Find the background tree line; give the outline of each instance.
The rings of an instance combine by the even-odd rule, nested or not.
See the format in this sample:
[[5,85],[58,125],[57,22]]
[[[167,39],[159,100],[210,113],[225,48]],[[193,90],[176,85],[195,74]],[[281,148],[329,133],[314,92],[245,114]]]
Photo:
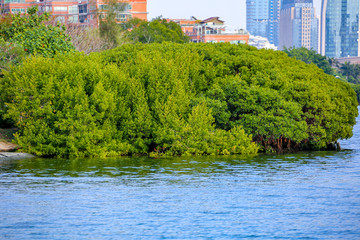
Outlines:
[[41,55],[47,57],[53,57],[55,53],[62,53],[75,51],[80,51],[86,53],[96,52],[114,48],[126,43],[159,43],[167,41],[181,43],[189,43],[189,38],[182,31],[178,24],[159,18],[154,19],[150,22],[138,19],[131,19],[124,23],[119,23],[117,16],[126,8],[127,3],[110,0],[107,0],[106,10],[98,13],[99,23],[99,28],[86,28],[75,25],[65,25],[57,22],[46,12],[39,15],[37,6],[27,9],[27,13],[24,15],[17,14],[13,15],[0,15],[0,75],[2,70],[9,70],[9,66],[20,63],[25,56],[30,55]]
[[303,47],[301,48],[288,48],[290,49],[285,48],[284,52],[288,54],[288,56],[295,58],[308,64],[314,64],[321,69],[327,74],[331,75],[350,83],[353,88],[357,94],[357,99],[360,104],[360,64],[351,64],[350,62],[340,63],[335,59],[324,56],[320,54],[313,50],[309,50]]

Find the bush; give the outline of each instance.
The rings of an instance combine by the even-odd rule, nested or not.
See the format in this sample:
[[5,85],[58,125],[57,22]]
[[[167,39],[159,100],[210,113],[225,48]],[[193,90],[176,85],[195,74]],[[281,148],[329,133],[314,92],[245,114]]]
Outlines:
[[23,46],[25,52],[27,52],[30,54],[39,54],[45,57],[52,57],[56,54],[61,53],[66,53],[74,51],[74,47],[71,42],[70,38],[65,34],[65,28],[50,25],[46,27],[44,24],[35,28],[31,28],[27,29],[22,32],[15,35],[11,40],[11,42],[17,43]]
[[[2,39],[0,39],[0,78],[3,77],[4,71],[9,71],[11,66],[14,66],[20,64],[23,60],[26,54],[21,46],[12,43],[6,42]],[[4,112],[3,112],[0,107],[0,128],[9,128],[13,126],[13,122],[9,119],[5,120],[3,117]],[[0,105],[3,104],[4,99],[0,99]]]
[[69,36],[65,32],[65,27],[58,25],[47,25],[44,23],[50,19],[48,13],[38,14],[38,7],[27,8],[27,14],[25,15],[16,14],[9,17],[4,17],[0,23],[0,37],[7,41],[21,45],[24,51],[30,54],[38,54],[47,57],[52,57],[57,53],[65,53],[73,51],[75,49]]
[[360,105],[360,84],[351,84],[351,86],[356,93],[357,96],[357,100]]
[[190,39],[187,35],[185,35],[180,26],[180,25],[174,22],[168,22],[164,19],[158,18],[154,19],[150,22],[134,18],[136,19],[131,20],[122,25],[125,30],[125,36],[133,42],[150,43],[175,42],[173,43],[189,43]]
[[1,106],[7,117],[15,121],[19,131],[14,140],[27,151],[39,155],[76,157],[95,156],[109,156],[133,154],[147,154],[152,151],[152,156],[219,154],[249,154],[258,152],[258,147],[252,140],[261,146],[263,151],[287,151],[301,149],[323,149],[338,139],[351,137],[357,111],[357,105],[355,93],[348,84],[326,74],[315,66],[306,64],[291,58],[279,51],[261,50],[244,45],[218,44],[175,44],[168,43],[127,45],[101,53],[96,53],[86,56],[79,53],[47,59],[40,57],[29,59],[0,80],[0,99],[6,99],[6,105]]
[[20,64],[23,60],[26,54],[24,50],[20,45],[8,42],[0,38],[0,77],[4,76],[3,75],[2,71],[8,71],[10,70],[10,66]]

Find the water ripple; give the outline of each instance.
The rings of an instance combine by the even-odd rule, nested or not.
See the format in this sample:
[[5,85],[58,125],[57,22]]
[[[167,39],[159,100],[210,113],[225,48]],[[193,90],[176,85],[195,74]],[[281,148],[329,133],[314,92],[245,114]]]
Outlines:
[[353,139],[340,142],[345,150],[338,152],[304,152],[296,154],[219,157],[180,158],[166,159],[133,158],[68,160],[62,159],[34,159],[0,162],[0,239],[242,239],[360,239],[360,126],[356,125]]

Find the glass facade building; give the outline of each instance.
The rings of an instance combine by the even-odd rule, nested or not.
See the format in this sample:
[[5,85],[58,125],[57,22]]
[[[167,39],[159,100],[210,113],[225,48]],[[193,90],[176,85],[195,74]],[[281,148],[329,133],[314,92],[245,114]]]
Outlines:
[[312,49],[318,52],[319,40],[318,36],[319,20],[316,16],[316,12],[312,0],[283,0],[281,7],[280,16],[280,35],[279,40],[280,48],[287,47],[296,47],[294,48],[304,47],[308,49]]
[[251,35],[259,36],[267,38],[271,44],[278,45],[279,14],[280,6],[280,0],[246,0],[247,22],[247,29]]
[[359,56],[359,42],[358,44],[359,36],[359,0],[322,0],[322,7],[321,16],[322,20],[321,29],[321,54],[330,57],[337,58],[342,57]]

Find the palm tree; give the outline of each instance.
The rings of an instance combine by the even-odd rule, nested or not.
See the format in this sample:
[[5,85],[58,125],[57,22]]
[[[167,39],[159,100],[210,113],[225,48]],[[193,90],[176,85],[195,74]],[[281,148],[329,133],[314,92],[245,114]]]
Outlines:
[[341,73],[346,76],[347,81],[351,75],[351,74],[353,70],[353,66],[350,62],[346,62],[340,66]]

